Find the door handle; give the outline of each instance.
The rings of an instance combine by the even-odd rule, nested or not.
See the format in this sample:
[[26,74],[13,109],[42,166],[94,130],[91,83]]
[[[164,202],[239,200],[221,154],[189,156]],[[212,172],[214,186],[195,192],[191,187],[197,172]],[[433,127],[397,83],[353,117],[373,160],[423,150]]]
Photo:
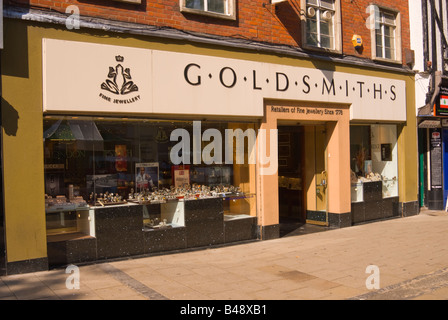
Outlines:
[[321,174],[321,185],[325,187],[326,189],[327,185],[327,173],[326,171],[322,171]]

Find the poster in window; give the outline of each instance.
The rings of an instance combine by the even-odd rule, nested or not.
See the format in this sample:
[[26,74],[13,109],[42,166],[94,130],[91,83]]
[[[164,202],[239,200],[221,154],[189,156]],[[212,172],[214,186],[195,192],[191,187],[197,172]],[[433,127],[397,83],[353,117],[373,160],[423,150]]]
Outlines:
[[443,188],[442,179],[443,175],[442,166],[442,146],[441,129],[433,129],[431,133],[430,145],[431,177],[431,189],[439,189]]
[[153,190],[158,187],[159,166],[158,163],[136,163],[136,187],[138,192],[146,190]]
[[181,187],[185,185],[189,185],[190,183],[190,171],[189,166],[184,165],[180,165],[178,166],[173,166],[173,183],[176,188]]
[[365,160],[364,163],[364,171],[367,176],[369,174],[372,173],[372,160]]
[[392,146],[389,142],[389,144],[381,144],[381,160],[384,161],[392,161]]
[[126,145],[115,145],[115,168],[117,172],[126,172],[127,170],[127,150]]

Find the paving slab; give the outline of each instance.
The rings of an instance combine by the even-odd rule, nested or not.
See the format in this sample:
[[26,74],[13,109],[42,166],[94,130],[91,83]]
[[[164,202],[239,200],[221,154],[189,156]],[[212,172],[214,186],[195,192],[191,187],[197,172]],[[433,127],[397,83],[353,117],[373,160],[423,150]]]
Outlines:
[[[69,289],[66,282],[70,274],[63,268],[41,272],[19,275],[0,276],[0,300],[178,300],[182,301],[199,300],[394,300],[402,299],[429,300],[448,300],[448,212],[423,210],[418,216],[389,220],[306,234],[292,235],[278,239],[151,256],[144,256],[78,266],[80,289]],[[368,266],[377,266],[379,289],[369,289],[366,284],[371,273],[365,272]]]

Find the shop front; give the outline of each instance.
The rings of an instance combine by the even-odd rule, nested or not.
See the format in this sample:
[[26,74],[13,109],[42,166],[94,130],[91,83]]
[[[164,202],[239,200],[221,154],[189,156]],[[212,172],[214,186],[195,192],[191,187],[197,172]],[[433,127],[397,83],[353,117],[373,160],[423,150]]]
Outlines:
[[[275,151],[278,163],[278,171],[272,175],[263,176],[258,191],[260,201],[259,208],[264,211],[262,218],[269,222],[264,227],[260,237],[274,238],[282,234],[282,226],[287,222],[305,223],[331,227],[345,227],[360,223],[414,214],[417,205],[415,201],[408,202],[404,201],[404,193],[411,178],[415,176],[415,172],[411,175],[399,169],[401,163],[405,165],[404,142],[406,127],[406,106],[404,101],[400,101],[400,96],[405,96],[404,82],[351,74],[333,73],[330,77],[325,74],[304,77],[306,84],[303,90],[318,95],[311,101],[286,101],[274,100],[265,102],[265,115],[261,127],[267,130],[278,130],[278,145],[270,147],[269,152]],[[332,96],[329,100],[324,96],[316,97],[327,92]]]
[[419,179],[420,206],[424,206],[432,210],[446,210],[448,193],[448,157],[447,153],[448,139],[448,79],[439,72],[435,72],[435,89],[427,104],[419,109],[417,115],[419,150],[419,162],[420,166]]
[[[5,228],[8,274],[95,261],[276,238],[280,237],[280,222],[287,220],[336,227],[346,227],[361,222],[411,214],[416,197],[416,160],[411,155],[415,148],[409,141],[415,141],[415,117],[410,118],[413,92],[408,75],[325,62],[318,69],[313,61],[247,52],[236,52],[223,48],[193,46],[177,41],[166,43],[140,38],[101,37],[54,28],[41,28],[19,21],[7,21],[18,30],[26,30],[27,37],[14,39],[3,57],[3,79],[6,101],[17,113],[15,134],[4,133],[5,199]],[[13,55],[23,41],[33,49],[27,58],[28,70],[11,67],[22,65],[24,56]],[[29,88],[28,96],[14,88]],[[17,194],[26,194],[29,201],[18,199]],[[18,183],[31,178],[33,185]]]
[[[59,265],[154,253],[223,244],[257,239],[256,197],[253,186],[254,166],[233,163],[233,149],[231,149],[231,162],[207,164],[212,158],[225,153],[226,145],[218,146],[209,152],[200,150],[203,163],[173,164],[175,149],[179,148],[181,153],[189,152],[181,148],[188,146],[196,133],[205,135],[212,131],[215,135],[224,137],[226,132],[253,128],[253,123],[222,122],[212,121],[207,122],[168,120],[157,120],[45,115],[44,122],[45,187],[48,255],[50,265]],[[187,140],[180,142],[169,140],[176,130]]]

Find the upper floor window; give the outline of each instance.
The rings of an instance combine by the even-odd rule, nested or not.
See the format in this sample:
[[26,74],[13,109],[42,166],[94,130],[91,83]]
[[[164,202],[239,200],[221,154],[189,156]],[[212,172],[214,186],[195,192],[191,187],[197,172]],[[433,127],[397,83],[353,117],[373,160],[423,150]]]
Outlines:
[[382,59],[399,62],[401,61],[401,44],[400,17],[399,13],[390,11],[380,8],[375,8],[375,15],[376,19],[375,28],[372,28],[372,55],[374,59]]
[[235,0],[180,0],[180,5],[181,11],[186,12],[201,14],[223,18],[230,19],[235,19]]
[[304,26],[305,32],[304,31],[305,45],[307,46],[335,51],[340,50],[340,43],[339,39],[340,35],[340,0],[302,0],[302,2],[306,11],[304,15],[305,16],[304,20],[305,22]]

